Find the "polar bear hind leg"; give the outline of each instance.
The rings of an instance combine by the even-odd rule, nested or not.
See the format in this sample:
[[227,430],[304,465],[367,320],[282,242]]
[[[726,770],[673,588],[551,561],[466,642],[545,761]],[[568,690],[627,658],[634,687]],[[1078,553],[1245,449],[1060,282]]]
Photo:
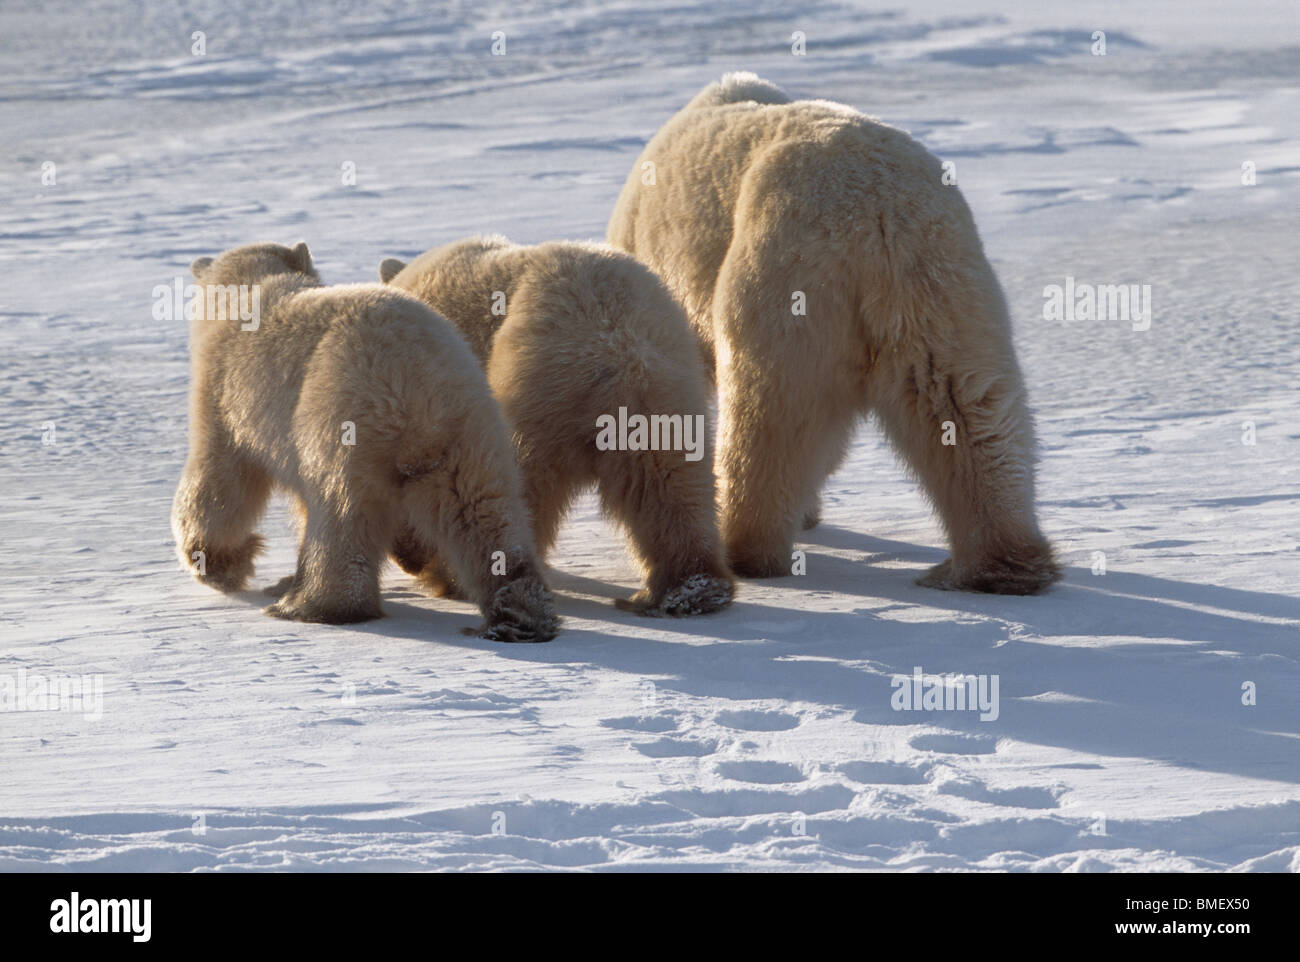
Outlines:
[[939,272],[937,281],[918,283],[899,295],[898,308],[905,321],[895,350],[881,351],[870,378],[870,403],[896,449],[900,451],[938,512],[949,537],[953,556],[921,577],[917,583],[934,588],[1023,595],[1037,593],[1060,578],[1060,569],[1049,544],[1039,531],[1034,513],[1034,436],[1024,388],[1011,345],[1005,304],[993,273],[981,256],[976,267]]
[[[780,232],[747,231],[741,226],[723,264],[715,290],[713,305],[719,399],[718,470],[721,499],[720,526],[732,570],[744,577],[771,577],[791,574],[794,535],[815,515],[821,485],[843,457],[854,427],[864,411],[862,350],[849,334],[849,325],[831,323],[851,312],[853,301],[845,272],[829,270],[830,282],[822,280],[826,264],[813,255],[796,262],[780,253],[789,238]],[[790,306],[796,291],[807,295],[806,314],[795,314]],[[801,245],[802,251],[815,253],[814,245]]]

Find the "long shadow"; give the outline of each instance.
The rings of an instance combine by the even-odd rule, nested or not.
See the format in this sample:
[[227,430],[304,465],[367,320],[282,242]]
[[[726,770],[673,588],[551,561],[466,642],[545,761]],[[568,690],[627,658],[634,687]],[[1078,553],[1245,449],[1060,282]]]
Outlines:
[[[475,622],[475,615],[440,612],[431,620],[430,608],[386,600],[389,617],[360,630],[493,651],[505,658],[541,664],[576,663],[653,679],[661,692],[734,701],[769,699],[847,713],[864,725],[922,725],[967,736],[963,739],[913,738],[916,748],[987,752],[1003,737],[1098,755],[1156,760],[1186,768],[1300,784],[1300,673],[1296,627],[1250,620],[1249,614],[1300,621],[1300,600],[1117,571],[1095,578],[1087,569],[1069,569],[1064,582],[1042,597],[1014,598],[933,591],[912,584],[916,573],[945,554],[934,549],[827,528],[804,534],[808,542],[861,552],[870,559],[916,560],[916,568],[882,567],[808,549],[808,575],[772,582],[797,591],[827,591],[865,602],[852,610],[818,611],[759,602],[764,582],[743,583],[735,605],[720,614],[690,619],[645,619],[566,591],[613,598],[625,588],[558,571],[551,579],[567,629],[546,645],[501,645],[445,629]],[[917,665],[928,675],[955,673],[999,676],[999,718],[982,722],[975,711],[893,711],[894,677],[910,675]],[[1258,705],[1242,705],[1244,682],[1258,686]],[[939,610],[939,617],[926,622],[915,617],[926,608]]]
[[[835,555],[810,555],[809,572],[817,571],[817,587],[875,598],[889,598],[945,609],[1000,618],[1046,634],[1097,634],[1144,638],[1179,638],[1185,641],[1232,641],[1232,645],[1254,654],[1267,654],[1289,633],[1298,643],[1277,650],[1292,658],[1300,648],[1295,626],[1271,625],[1258,618],[1300,621],[1300,598],[1165,579],[1117,569],[1096,577],[1087,569],[1069,568],[1063,581],[1044,595],[1028,598],[935,591],[906,583],[900,590],[886,592],[895,579],[881,578],[881,569],[873,567],[871,561],[896,560],[917,563],[915,574],[948,555],[945,550],[867,536],[837,527],[821,526],[803,535],[806,544],[863,552],[867,561],[855,561]],[[1188,611],[1193,604],[1203,610]]]

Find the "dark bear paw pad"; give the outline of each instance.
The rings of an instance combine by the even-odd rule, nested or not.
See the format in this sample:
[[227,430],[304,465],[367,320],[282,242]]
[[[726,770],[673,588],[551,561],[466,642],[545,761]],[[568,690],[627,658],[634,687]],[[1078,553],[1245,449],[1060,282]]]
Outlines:
[[715,612],[730,605],[734,596],[734,585],[727,579],[698,573],[688,578],[680,584],[667,591],[657,605],[642,603],[637,605],[636,600],[618,606],[648,617],[682,617]]

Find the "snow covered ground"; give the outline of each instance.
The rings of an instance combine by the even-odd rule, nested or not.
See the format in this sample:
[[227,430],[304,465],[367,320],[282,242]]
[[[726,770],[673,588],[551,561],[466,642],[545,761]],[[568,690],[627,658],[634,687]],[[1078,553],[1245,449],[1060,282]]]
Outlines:
[[[1295,4],[922,2],[902,5],[588,2],[329,3],[308,14],[287,0],[187,4],[64,1],[0,12],[0,576],[0,679],[99,677],[103,710],[0,712],[0,869],[188,870],[477,868],[718,869],[1300,870],[1300,278],[1294,244],[1300,205],[1300,31]],[[911,580],[944,555],[939,527],[872,424],[826,490],[824,525],[805,535],[806,576],[743,584],[732,610],[697,621],[644,621],[611,606],[637,582],[618,536],[584,500],[551,560],[565,631],[548,646],[504,646],[460,635],[475,611],[424,596],[394,568],[386,582],[387,619],[354,628],[291,625],[262,616],[259,591],[228,598],[190,581],[174,560],[167,513],[185,452],[186,324],[152,317],[152,289],[185,274],[192,258],[250,241],[307,239],[327,283],[372,279],[379,260],[486,230],[523,242],[598,237],[639,147],[699,88],[728,69],[750,69],[800,95],[842,100],[910,131],[955,168],[1009,297],[1041,437],[1040,513],[1071,567],[1054,592],[1032,599],[936,593]],[[892,710],[892,678],[924,671],[998,677],[999,715]],[[1075,282],[1151,285],[1152,323],[1043,320],[1044,288]],[[291,571],[294,544],[282,503],[274,505],[257,588]],[[792,32],[807,34],[806,56],[791,55]]]

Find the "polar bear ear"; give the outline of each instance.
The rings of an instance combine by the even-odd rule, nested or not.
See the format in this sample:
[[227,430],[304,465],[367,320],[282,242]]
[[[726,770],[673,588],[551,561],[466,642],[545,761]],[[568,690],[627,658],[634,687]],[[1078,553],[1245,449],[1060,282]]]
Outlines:
[[313,269],[311,256],[307,245],[305,241],[300,241],[290,250],[291,262],[297,269],[303,273],[312,273]]
[[407,266],[401,261],[395,258],[385,258],[379,266],[379,275],[381,282],[387,284],[399,273]]
[[196,259],[191,263],[190,268],[192,274],[196,280],[201,279],[200,274],[212,265],[214,259],[211,257],[201,257]]

